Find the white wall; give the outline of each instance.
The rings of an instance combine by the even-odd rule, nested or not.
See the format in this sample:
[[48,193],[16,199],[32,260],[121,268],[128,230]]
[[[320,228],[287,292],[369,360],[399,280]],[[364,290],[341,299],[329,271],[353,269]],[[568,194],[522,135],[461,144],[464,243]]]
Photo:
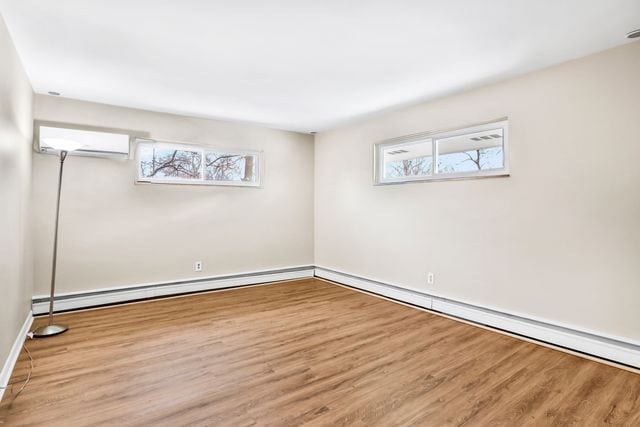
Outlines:
[[[315,136],[315,259],[317,265],[480,305],[492,307],[600,333],[639,341],[640,337],[640,101],[640,43],[637,42],[491,86],[385,114]],[[510,122],[511,177],[384,186],[373,186],[373,144],[379,140],[420,132],[461,127],[507,116]],[[436,285],[426,286],[427,271],[435,272]]]
[[0,367],[2,367],[22,325],[30,309],[30,299],[32,294],[31,255],[29,244],[29,196],[31,176],[32,105],[33,95],[31,87],[3,21],[0,16]]
[[[57,292],[71,292],[304,265],[313,264],[313,140],[312,136],[237,123],[193,118],[46,96],[36,95],[34,115],[36,119],[137,131],[152,138],[190,142],[220,147],[264,150],[265,159],[264,188],[144,184],[134,184],[135,162],[70,156],[65,163],[61,208]],[[58,159],[53,155],[34,154],[33,201],[36,214],[34,224],[35,258],[35,295],[48,294]],[[194,273],[193,262],[203,260],[203,273]]]

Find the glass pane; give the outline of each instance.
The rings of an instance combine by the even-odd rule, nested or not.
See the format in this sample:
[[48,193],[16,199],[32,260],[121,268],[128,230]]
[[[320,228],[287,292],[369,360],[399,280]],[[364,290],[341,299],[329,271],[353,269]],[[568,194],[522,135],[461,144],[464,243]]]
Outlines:
[[207,152],[205,156],[205,179],[215,181],[256,182],[258,173],[258,157],[255,155],[243,155],[231,154],[220,152]]
[[143,178],[149,178],[173,180],[201,180],[202,160],[200,150],[177,149],[165,147],[150,145],[140,145],[139,157],[140,175]]
[[420,141],[389,146],[382,148],[383,172],[383,179],[394,179],[408,177],[417,177],[428,176],[432,174],[433,167],[432,150],[432,140],[429,139]]
[[504,167],[503,129],[494,129],[457,136],[444,138],[436,140],[438,153],[438,162],[437,173],[440,174],[464,172],[476,172],[485,170],[500,169]]

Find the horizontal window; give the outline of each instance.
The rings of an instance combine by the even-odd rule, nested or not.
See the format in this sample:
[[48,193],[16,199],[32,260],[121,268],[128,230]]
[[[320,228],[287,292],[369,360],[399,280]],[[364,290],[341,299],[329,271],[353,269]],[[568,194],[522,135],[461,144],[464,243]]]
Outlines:
[[56,154],[61,150],[57,147],[71,144],[74,147],[80,147],[69,153],[73,155],[79,155],[99,157],[109,157],[128,158],[129,154],[130,140],[130,136],[127,134],[97,130],[86,128],[77,128],[70,125],[57,125],[39,124],[36,126],[37,136],[37,148],[39,152],[51,154]]
[[452,131],[421,134],[398,138],[376,144],[375,151],[375,183],[382,184],[408,182],[415,181],[451,179],[490,176],[508,175],[507,162],[507,120]]
[[255,186],[260,186],[261,162],[261,152],[245,150],[223,150],[200,146],[184,144],[178,144],[138,140],[136,153],[137,177],[138,182],[192,184]]
[[386,180],[422,178],[432,175],[433,169],[433,156],[432,139],[426,139],[399,144],[395,144],[382,148],[383,171],[383,178]]

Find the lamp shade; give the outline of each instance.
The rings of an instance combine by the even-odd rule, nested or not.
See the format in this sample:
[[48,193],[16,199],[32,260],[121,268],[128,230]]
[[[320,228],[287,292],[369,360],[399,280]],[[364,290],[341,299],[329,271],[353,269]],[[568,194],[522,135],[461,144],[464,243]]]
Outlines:
[[42,140],[46,145],[51,147],[54,149],[62,151],[74,151],[82,147],[83,145],[82,143],[72,140],[68,139],[50,138],[46,138]]

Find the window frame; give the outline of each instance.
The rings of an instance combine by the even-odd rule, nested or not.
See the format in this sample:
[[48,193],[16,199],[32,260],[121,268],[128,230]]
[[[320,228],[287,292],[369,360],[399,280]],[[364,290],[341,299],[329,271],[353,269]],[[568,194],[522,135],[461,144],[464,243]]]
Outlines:
[[[248,187],[261,188],[263,183],[262,175],[264,167],[264,160],[263,151],[259,150],[239,149],[218,148],[206,145],[162,140],[156,140],[141,138],[136,138],[134,142],[135,184],[163,184],[186,185],[211,186],[225,186]],[[158,147],[176,149],[188,151],[199,151],[201,155],[201,178],[197,179],[183,179],[151,178],[141,176],[140,163],[140,153],[141,147],[152,144]],[[257,158],[256,171],[257,179],[254,181],[237,181],[209,180],[205,179],[204,165],[207,153],[216,152],[241,156],[252,155]]]
[[[505,177],[510,176],[509,163],[509,153],[508,118],[504,118],[454,129],[424,132],[385,140],[374,144],[374,171],[373,175],[374,185],[388,185],[418,182],[445,181],[452,180],[473,179],[491,177]],[[475,171],[448,173],[438,173],[438,140],[446,138],[459,136],[473,133],[498,129],[502,130],[503,167],[499,168]],[[384,178],[384,158],[383,151],[390,147],[399,147],[414,144],[427,139],[431,140],[433,170],[430,175],[389,178]]]
[[128,152],[123,152],[78,149],[70,152],[67,154],[73,156],[90,157],[105,158],[109,159],[126,160],[131,158],[132,144],[134,138],[131,133],[123,130],[117,129],[94,126],[39,120],[34,120],[34,130],[33,147],[36,152],[49,155],[58,155],[59,151],[52,148],[43,146],[40,139],[40,131],[41,127],[46,127],[82,131],[125,136],[128,138]]

